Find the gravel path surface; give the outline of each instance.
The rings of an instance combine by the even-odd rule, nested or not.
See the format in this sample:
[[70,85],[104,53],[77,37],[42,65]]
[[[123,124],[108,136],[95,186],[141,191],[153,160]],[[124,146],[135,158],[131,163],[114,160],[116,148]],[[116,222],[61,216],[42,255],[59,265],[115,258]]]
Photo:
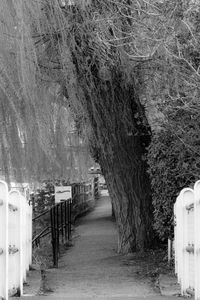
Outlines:
[[[111,217],[111,206],[110,199],[106,194],[97,201],[96,208],[86,216],[80,219],[79,223],[75,230],[74,246],[65,252],[60,259],[58,269],[50,269],[47,271],[48,283],[50,287],[55,292],[45,297],[52,299],[98,299],[145,299],[167,299],[161,298],[155,290],[151,282],[148,278],[141,278],[139,274],[141,268],[138,263],[132,264],[127,263],[128,256],[124,256],[117,254],[117,233],[116,226]],[[40,296],[39,299],[44,298]]]

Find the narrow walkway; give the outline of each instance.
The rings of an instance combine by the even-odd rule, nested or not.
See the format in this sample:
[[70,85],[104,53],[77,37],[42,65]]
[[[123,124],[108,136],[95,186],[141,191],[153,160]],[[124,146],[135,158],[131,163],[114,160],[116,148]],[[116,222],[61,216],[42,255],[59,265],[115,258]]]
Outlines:
[[[69,249],[62,257],[59,262],[59,269],[50,269],[47,274],[49,286],[53,289],[54,293],[48,295],[45,299],[89,299],[142,299],[166,299],[159,296],[148,279],[144,278],[139,278],[139,266],[126,264],[126,257],[117,254],[117,236],[116,227],[111,217],[111,205],[109,196],[103,196],[98,202],[94,211],[81,219],[75,231],[74,246]],[[33,299],[42,299],[41,295],[39,298],[34,297]]]

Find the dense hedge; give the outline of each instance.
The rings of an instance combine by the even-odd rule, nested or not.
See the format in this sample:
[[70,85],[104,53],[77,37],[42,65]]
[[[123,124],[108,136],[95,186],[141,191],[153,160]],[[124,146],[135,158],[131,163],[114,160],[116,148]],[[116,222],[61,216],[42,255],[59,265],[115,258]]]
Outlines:
[[195,180],[200,179],[200,121],[199,114],[194,112],[192,114],[184,111],[179,110],[178,113],[176,112],[171,113],[168,125],[162,130],[156,133],[153,133],[152,140],[149,150],[148,156],[149,172],[151,181],[154,212],[154,227],[161,240],[165,240],[169,237],[173,237],[173,205],[176,200],[176,198],[182,188],[187,187],[194,184]]

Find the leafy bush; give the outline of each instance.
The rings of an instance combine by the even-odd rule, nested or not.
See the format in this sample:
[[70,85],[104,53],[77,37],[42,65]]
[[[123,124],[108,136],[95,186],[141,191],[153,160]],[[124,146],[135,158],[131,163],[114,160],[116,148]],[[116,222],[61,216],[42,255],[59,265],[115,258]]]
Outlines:
[[200,176],[200,141],[199,137],[200,129],[200,121],[198,110],[189,112],[179,107],[179,110],[170,109],[168,116],[167,125],[161,131],[154,133],[152,139],[148,154],[149,173],[151,181],[152,193],[154,212],[154,227],[159,236],[163,241],[169,238],[173,237],[173,205],[176,200],[176,198],[183,187],[188,187],[196,181]]

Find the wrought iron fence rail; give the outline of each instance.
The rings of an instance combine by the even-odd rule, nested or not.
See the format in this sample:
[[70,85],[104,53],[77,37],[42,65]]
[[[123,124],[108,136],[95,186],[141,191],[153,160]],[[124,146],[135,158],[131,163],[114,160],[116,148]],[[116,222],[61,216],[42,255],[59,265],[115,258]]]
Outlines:
[[43,237],[43,234],[50,228],[52,228],[48,226],[44,229],[38,234],[33,238],[32,243],[32,244],[36,243],[37,245],[37,240],[42,237]]
[[51,209],[48,209],[46,210],[33,218],[32,221],[34,221],[38,219],[44,215],[46,215],[49,211]]
[[[51,233],[51,237],[53,260],[53,266],[58,268],[58,259],[60,255],[60,245],[69,242],[71,238],[72,224],[80,213],[79,214],[79,209],[85,204],[86,204],[90,201],[95,199],[98,193],[98,181],[94,179],[94,183],[93,190],[91,184],[81,183],[83,184],[72,184],[72,198],[65,200],[61,200],[61,202],[57,203],[48,209],[33,218],[33,222],[34,222],[49,213],[50,225],[46,227],[33,238],[32,244],[36,246],[40,244],[40,239]],[[81,209],[85,212],[85,207]],[[88,187],[90,189],[88,192]]]

